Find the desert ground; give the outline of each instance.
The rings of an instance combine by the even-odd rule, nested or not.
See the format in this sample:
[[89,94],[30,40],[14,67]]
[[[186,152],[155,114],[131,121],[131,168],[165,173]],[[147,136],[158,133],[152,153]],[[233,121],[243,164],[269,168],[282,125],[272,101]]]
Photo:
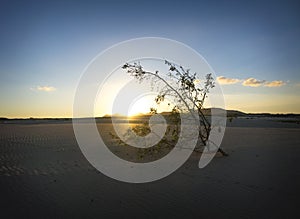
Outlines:
[[[198,162],[201,154],[194,152],[186,163],[170,176],[154,182],[142,184],[123,183],[105,176],[90,165],[81,152],[74,135],[71,120],[9,120],[0,122],[0,198],[1,218],[114,218],[118,217],[127,218],[292,218],[298,215],[300,188],[300,125],[298,120],[282,118],[261,118],[234,118],[228,125],[221,147],[228,153],[228,157],[217,156],[203,169],[198,169]],[[111,124],[99,121],[97,125],[107,139]]]

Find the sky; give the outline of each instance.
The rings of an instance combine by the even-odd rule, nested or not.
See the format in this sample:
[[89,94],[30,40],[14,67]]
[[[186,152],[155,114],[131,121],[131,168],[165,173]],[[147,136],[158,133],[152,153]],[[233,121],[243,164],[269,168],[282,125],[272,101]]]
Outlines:
[[160,37],[169,38],[183,43],[194,49],[203,56],[214,70],[222,87],[227,109],[234,109],[247,112],[300,113],[300,59],[300,4],[296,1],[136,1],[18,1],[1,0],[0,5],[0,117],[18,118],[37,117],[71,117],[75,90],[83,70],[92,59],[105,49],[125,40],[141,37]]

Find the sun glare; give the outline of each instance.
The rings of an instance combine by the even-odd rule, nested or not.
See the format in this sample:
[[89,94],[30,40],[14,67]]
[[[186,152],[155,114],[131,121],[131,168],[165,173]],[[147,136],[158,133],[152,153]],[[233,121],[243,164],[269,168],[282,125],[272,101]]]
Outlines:
[[140,98],[135,101],[132,104],[129,108],[128,112],[128,116],[130,116],[130,117],[142,114],[146,114],[150,112],[150,108],[153,107],[157,109],[159,113],[162,112],[170,111],[173,105],[172,104],[168,105],[168,101],[167,100],[159,105],[156,104],[154,100],[155,99],[155,95],[149,95]]
[[135,116],[141,114],[145,114],[150,112],[150,108],[153,107],[154,103],[154,99],[153,97],[145,96],[147,97],[143,97],[134,102],[130,107],[128,111],[128,116]]

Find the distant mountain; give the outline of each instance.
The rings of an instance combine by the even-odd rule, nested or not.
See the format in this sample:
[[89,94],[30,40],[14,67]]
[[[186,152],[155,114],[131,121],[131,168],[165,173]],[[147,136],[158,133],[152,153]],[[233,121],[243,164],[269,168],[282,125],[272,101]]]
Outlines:
[[127,116],[117,113],[113,114],[112,115],[110,114],[106,114],[103,116],[102,117],[102,118],[106,118],[117,117],[127,117]]
[[249,114],[236,110],[227,110],[227,117],[239,117],[246,116]]
[[[214,114],[215,115],[223,115],[224,111],[224,109],[218,108],[208,108],[206,109],[202,109],[202,111],[205,116],[210,116],[211,114],[212,109]],[[247,115],[249,114],[240,111],[234,110],[226,110],[227,112],[227,117],[248,116]],[[138,114],[130,117],[135,118],[148,117],[152,115],[149,113],[140,113]],[[158,114],[165,116],[168,116],[172,114],[172,112],[166,111]],[[126,116],[119,114],[113,114],[113,118],[114,117],[126,117]],[[108,115],[103,116],[103,118],[107,118],[112,117],[112,116],[107,114]]]
[[[300,118],[300,114],[290,113],[283,114],[281,113],[274,114],[270,113],[246,113],[241,111],[235,110],[226,110],[227,116],[228,117],[291,117],[291,118],[295,117]],[[41,121],[45,120],[55,121],[53,120],[64,121],[70,121],[73,119],[71,118],[20,118],[10,118],[0,117],[0,123],[5,123],[6,121],[17,120],[23,121],[24,120],[31,120],[35,121],[39,120]],[[222,114],[224,113],[224,109],[218,108],[209,108],[205,109],[202,109],[203,114],[206,116],[210,116],[212,110],[214,111],[214,115]],[[101,118],[109,118],[114,117],[123,118],[127,118],[127,116],[125,115],[119,114],[118,113],[111,115],[107,114],[103,116],[99,117],[94,117],[98,119]],[[139,118],[139,119],[143,117],[146,118],[152,115],[149,113],[140,113],[134,116],[131,116],[131,118]],[[173,114],[170,112],[161,112],[160,115],[162,115],[167,116]],[[77,118],[80,119],[86,119],[84,118]]]
[[[206,109],[202,109],[202,113],[206,116],[210,116],[211,114],[212,109],[214,114],[215,115],[219,115],[217,114],[221,115],[223,114],[225,110],[221,108],[208,108]],[[247,116],[247,113],[241,112],[242,111],[232,110],[226,110],[227,116],[228,117],[246,116]],[[172,113],[170,112],[163,112],[159,114],[163,115],[169,115]]]

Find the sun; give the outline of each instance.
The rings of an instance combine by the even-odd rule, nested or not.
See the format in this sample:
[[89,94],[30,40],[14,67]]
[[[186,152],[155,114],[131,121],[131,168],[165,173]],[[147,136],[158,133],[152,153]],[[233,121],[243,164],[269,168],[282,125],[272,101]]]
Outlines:
[[152,107],[157,109],[158,113],[163,112],[171,111],[173,106],[174,106],[171,102],[170,104],[171,101],[166,100],[158,105],[155,103],[155,99],[156,95],[146,95],[148,96],[143,96],[139,98],[138,98],[130,105],[127,116],[131,117],[134,116],[141,114],[145,114],[150,113],[150,108],[152,108]]
[[150,108],[154,106],[155,105],[154,98],[156,96],[152,96],[153,95],[149,96],[145,96],[140,98],[135,101],[134,102],[129,108],[128,112],[128,116],[134,116],[140,114],[145,114],[150,112]]

